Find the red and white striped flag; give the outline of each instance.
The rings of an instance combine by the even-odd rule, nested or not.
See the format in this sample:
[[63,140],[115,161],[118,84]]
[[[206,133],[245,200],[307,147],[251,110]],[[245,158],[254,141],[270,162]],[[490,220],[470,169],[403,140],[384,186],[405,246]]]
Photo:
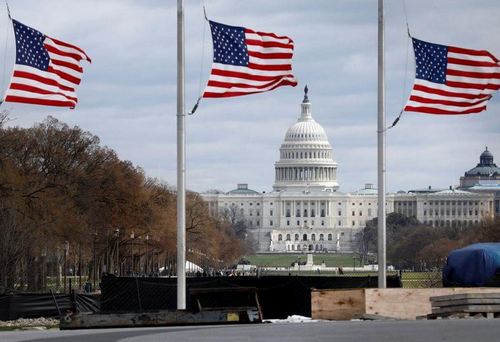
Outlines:
[[16,61],[11,82],[5,96],[5,102],[16,102],[20,103],[74,108],[78,100],[75,89],[82,79],[83,68],[79,65],[81,60],[91,61],[84,51],[78,47],[47,36],[40,32],[17,21],[13,20],[16,43]]
[[443,114],[447,115],[477,113],[486,110],[487,101],[491,98],[493,93],[500,89],[500,64],[498,59],[488,51],[467,49],[430,43],[413,38],[416,68],[415,81],[409,100],[403,110],[431,114]]
[[293,55],[294,44],[291,38],[284,36],[279,36],[273,33],[264,33],[241,27],[230,26],[210,21],[213,43],[213,62],[211,74],[203,98],[214,98],[240,96],[272,90],[280,86],[297,86],[297,81],[293,75],[291,62]]

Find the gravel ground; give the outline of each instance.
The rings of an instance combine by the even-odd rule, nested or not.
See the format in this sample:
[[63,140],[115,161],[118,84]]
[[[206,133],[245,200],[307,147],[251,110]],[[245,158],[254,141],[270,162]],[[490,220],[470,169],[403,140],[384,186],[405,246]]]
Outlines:
[[34,318],[30,319],[20,318],[16,320],[6,321],[0,321],[0,328],[17,328],[21,329],[25,328],[44,327],[44,328],[57,327],[59,324],[59,319],[39,317],[41,318]]

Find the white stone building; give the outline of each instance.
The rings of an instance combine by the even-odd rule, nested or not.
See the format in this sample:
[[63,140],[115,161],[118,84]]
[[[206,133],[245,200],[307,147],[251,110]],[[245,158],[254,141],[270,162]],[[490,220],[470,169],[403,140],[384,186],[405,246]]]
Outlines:
[[476,193],[456,189],[440,190],[438,191],[430,189],[426,191],[411,191],[403,194],[399,193],[394,196],[394,211],[409,217],[416,217],[420,222],[437,227],[442,227],[471,226],[484,220],[493,218],[494,212],[493,195],[489,193]]
[[[307,89],[301,107],[301,113],[296,123],[288,129],[280,149],[280,158],[275,164],[275,181],[272,192],[260,193],[248,188],[247,184],[238,184],[237,189],[224,193],[207,193],[202,195],[213,215],[224,212],[244,218],[258,245],[258,251],[263,252],[329,251],[344,252],[352,251],[355,233],[364,227],[366,222],[377,216],[377,191],[372,184],[366,184],[364,188],[352,193],[338,192],[339,186],[336,175],[337,167],[325,129],[313,119]],[[395,211],[411,216],[416,216],[420,221],[439,226],[459,220],[466,222],[476,222],[491,216],[492,212],[492,196],[488,194],[475,194],[463,191],[456,190],[449,194],[443,192],[388,194],[386,198],[386,209],[388,213]],[[462,203],[459,212],[458,197]],[[468,215],[470,209],[472,214]]]

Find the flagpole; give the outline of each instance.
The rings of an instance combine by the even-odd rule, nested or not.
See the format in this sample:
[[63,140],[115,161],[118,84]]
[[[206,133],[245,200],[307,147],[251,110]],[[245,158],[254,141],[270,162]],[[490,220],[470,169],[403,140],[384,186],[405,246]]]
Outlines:
[[378,252],[377,256],[378,262],[378,288],[386,288],[386,219],[385,168],[385,110],[384,67],[384,0],[378,0],[378,99],[377,103],[378,117],[378,128],[377,132],[378,140]]
[[185,148],[185,111],[184,104],[185,100],[184,89],[185,91],[184,78],[184,23],[183,0],[178,0],[177,3],[177,310],[186,310],[186,276],[185,267],[186,263],[185,226]]

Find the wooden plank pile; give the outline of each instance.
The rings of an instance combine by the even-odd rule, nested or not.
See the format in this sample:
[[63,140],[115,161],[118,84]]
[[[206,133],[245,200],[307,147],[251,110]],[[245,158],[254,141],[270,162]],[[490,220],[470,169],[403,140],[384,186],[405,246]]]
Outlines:
[[[500,299],[500,288],[420,288],[416,289],[396,288],[380,289],[365,289],[312,289],[311,294],[311,311],[313,319],[336,320],[349,320],[357,318],[378,317],[408,320],[427,319],[427,315],[433,313],[432,307],[441,308],[437,304],[433,306],[430,299],[439,296],[444,296],[472,294],[481,294],[483,298]],[[489,305],[500,305],[490,301]],[[493,295],[488,298],[488,294]]]
[[432,313],[427,315],[427,319],[452,318],[486,318],[491,319],[496,318],[500,318],[500,292],[496,293],[468,293],[440,296],[430,297],[432,308]]

